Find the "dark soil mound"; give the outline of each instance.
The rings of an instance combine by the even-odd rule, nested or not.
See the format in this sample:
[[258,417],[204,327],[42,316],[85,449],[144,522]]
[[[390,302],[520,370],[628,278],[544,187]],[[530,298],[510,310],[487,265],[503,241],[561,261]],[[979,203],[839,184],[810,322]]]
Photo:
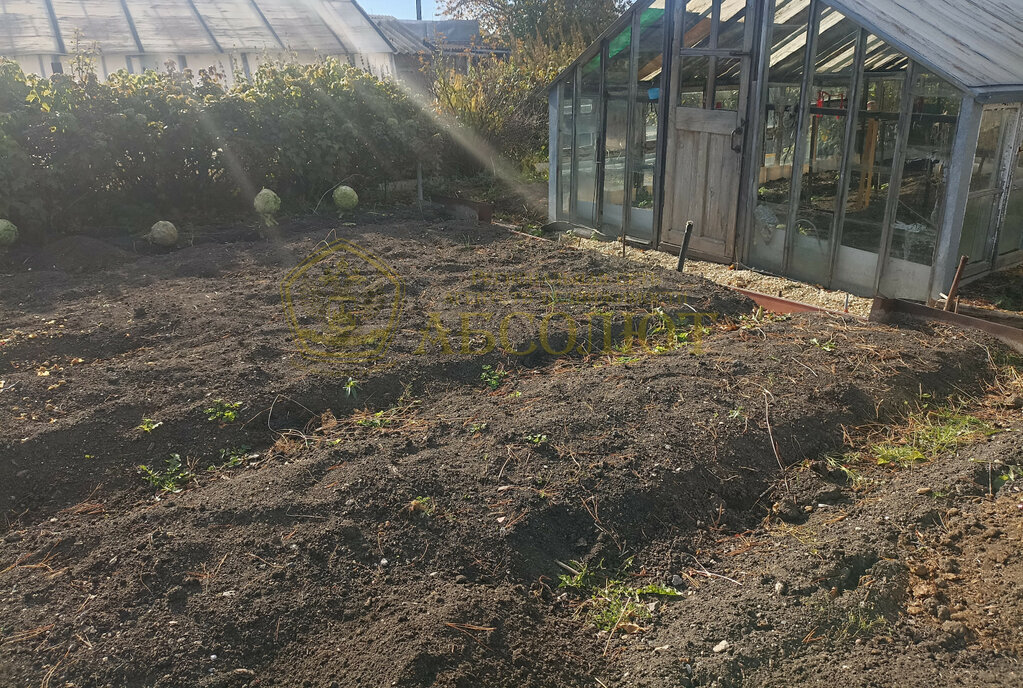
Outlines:
[[[280,242],[207,243],[75,278],[54,294],[25,272],[7,279],[20,297],[0,296],[12,314],[0,351],[0,425],[13,429],[0,440],[0,504],[8,520],[0,570],[7,593],[0,598],[5,683],[98,686],[555,686],[634,685],[626,671],[645,677],[637,685],[686,685],[714,670],[735,678],[749,667],[741,660],[694,669],[693,645],[647,646],[641,634],[598,634],[591,604],[557,586],[567,570],[617,572],[627,586],[674,586],[683,567],[721,568],[708,545],[757,528],[775,500],[780,467],[812,462],[841,444],[843,429],[900,412],[908,402],[981,387],[989,359],[984,347],[944,327],[901,330],[832,316],[759,317],[746,298],[698,278],[634,265],[485,227],[434,222],[348,226],[307,223]],[[722,617],[722,605],[694,608],[701,592],[693,585],[689,597],[643,598],[648,637],[692,641],[685,628]],[[303,260],[340,237],[354,245],[303,274]],[[161,492],[139,476],[142,463],[180,493]],[[382,359],[322,356],[379,346],[387,350]],[[820,491],[795,485],[797,520]],[[358,297],[364,330],[351,324],[349,299]],[[762,571],[728,573],[752,585]],[[850,558],[863,571],[879,560]],[[387,321],[397,294],[400,316]]]
[[56,270],[71,273],[89,273],[123,264],[135,258],[132,254],[103,240],[86,236],[76,235],[61,238],[43,247],[28,259],[27,265],[37,270]]

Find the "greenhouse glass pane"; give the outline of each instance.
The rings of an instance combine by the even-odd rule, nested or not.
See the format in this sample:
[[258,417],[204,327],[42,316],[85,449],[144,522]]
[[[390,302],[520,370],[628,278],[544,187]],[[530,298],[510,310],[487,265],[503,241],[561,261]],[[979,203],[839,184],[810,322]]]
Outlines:
[[789,210],[790,194],[800,88],[807,38],[810,0],[778,0],[772,29],[766,105],[761,133],[763,158],[760,166],[757,203],[754,213],[754,229],[750,261],[764,269],[778,271],[782,269],[786,222]]
[[921,265],[931,265],[946,192],[946,171],[950,163],[952,147],[956,132],[962,96],[957,89],[931,73],[919,71],[913,86],[910,126],[889,256]]
[[604,178],[602,212],[602,230],[619,232],[622,228],[626,189],[625,173],[628,137],[629,89],[630,82],[632,29],[630,25],[608,43],[617,47],[615,54],[609,54],[605,78],[606,110],[606,122],[604,146]]
[[574,91],[574,80],[568,77],[559,86],[558,146],[557,155],[557,215],[558,219],[568,219],[570,210],[573,147]]
[[576,206],[575,221],[586,226],[595,227],[596,219],[597,173],[597,139],[600,128],[600,55],[598,54],[581,66],[579,81],[579,97],[575,113],[576,123],[574,162],[574,175],[576,182]]
[[999,255],[1004,255],[1023,248],[1023,152],[1018,151],[1014,154],[1016,162],[1012,187],[1008,198],[1006,215],[1003,224],[999,244]]
[[683,15],[683,27],[682,48],[707,48],[711,47],[710,41],[712,24],[712,0],[688,0],[685,4]]
[[814,73],[809,100],[809,116],[804,133],[804,169],[792,241],[791,274],[805,280],[826,283],[831,279],[832,229],[838,207],[841,167],[845,149],[856,46],[861,32],[858,25],[831,8],[824,8],[821,16]]
[[[865,75],[854,139],[850,173],[847,180],[848,192],[841,238],[841,245],[877,254],[880,250],[892,165],[895,151],[904,74],[886,75],[881,76]],[[871,281],[874,272],[871,268]]]
[[653,225],[655,201],[655,167],[658,147],[657,142],[665,29],[663,1],[654,3],[642,13],[640,22],[639,47],[636,77],[638,84],[630,146],[632,178],[631,183],[631,206],[628,235],[641,240],[651,240],[653,236]]

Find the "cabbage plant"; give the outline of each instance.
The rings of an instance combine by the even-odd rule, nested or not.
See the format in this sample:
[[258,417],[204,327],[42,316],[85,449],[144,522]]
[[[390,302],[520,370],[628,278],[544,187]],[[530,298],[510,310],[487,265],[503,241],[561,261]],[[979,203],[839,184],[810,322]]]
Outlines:
[[12,245],[18,240],[18,229],[13,223],[5,219],[0,219],[0,246],[7,246]]
[[179,234],[175,225],[168,221],[161,220],[154,224],[145,238],[157,246],[168,247],[174,246],[178,242]]
[[333,201],[340,214],[352,210],[357,206],[359,199],[357,193],[351,187],[342,185],[336,188],[333,193]]
[[278,224],[275,217],[281,206],[281,199],[275,192],[264,187],[255,197],[253,205],[255,210],[259,215],[267,228]]

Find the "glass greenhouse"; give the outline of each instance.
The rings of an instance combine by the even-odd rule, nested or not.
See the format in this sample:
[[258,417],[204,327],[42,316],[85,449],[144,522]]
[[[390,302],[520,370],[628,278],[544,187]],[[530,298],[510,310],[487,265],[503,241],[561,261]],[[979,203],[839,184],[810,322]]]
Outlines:
[[969,256],[965,275],[973,277],[1023,261],[1023,118],[1023,3],[962,0],[647,0],[638,2],[554,82],[550,92],[550,216],[641,246],[678,250],[688,221],[694,222],[689,254],[721,262],[739,261],[752,267],[859,294],[927,300],[948,289],[961,255]]

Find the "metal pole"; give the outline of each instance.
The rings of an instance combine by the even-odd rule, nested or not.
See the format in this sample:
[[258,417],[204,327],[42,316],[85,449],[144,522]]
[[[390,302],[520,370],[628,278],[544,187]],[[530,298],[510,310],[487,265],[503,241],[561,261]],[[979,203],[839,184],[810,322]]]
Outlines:
[[680,250],[678,258],[677,269],[678,272],[682,272],[683,270],[689,244],[694,224],[690,219],[686,224],[683,241]]
[[422,0],[416,0],[416,16],[418,21],[422,21]]

